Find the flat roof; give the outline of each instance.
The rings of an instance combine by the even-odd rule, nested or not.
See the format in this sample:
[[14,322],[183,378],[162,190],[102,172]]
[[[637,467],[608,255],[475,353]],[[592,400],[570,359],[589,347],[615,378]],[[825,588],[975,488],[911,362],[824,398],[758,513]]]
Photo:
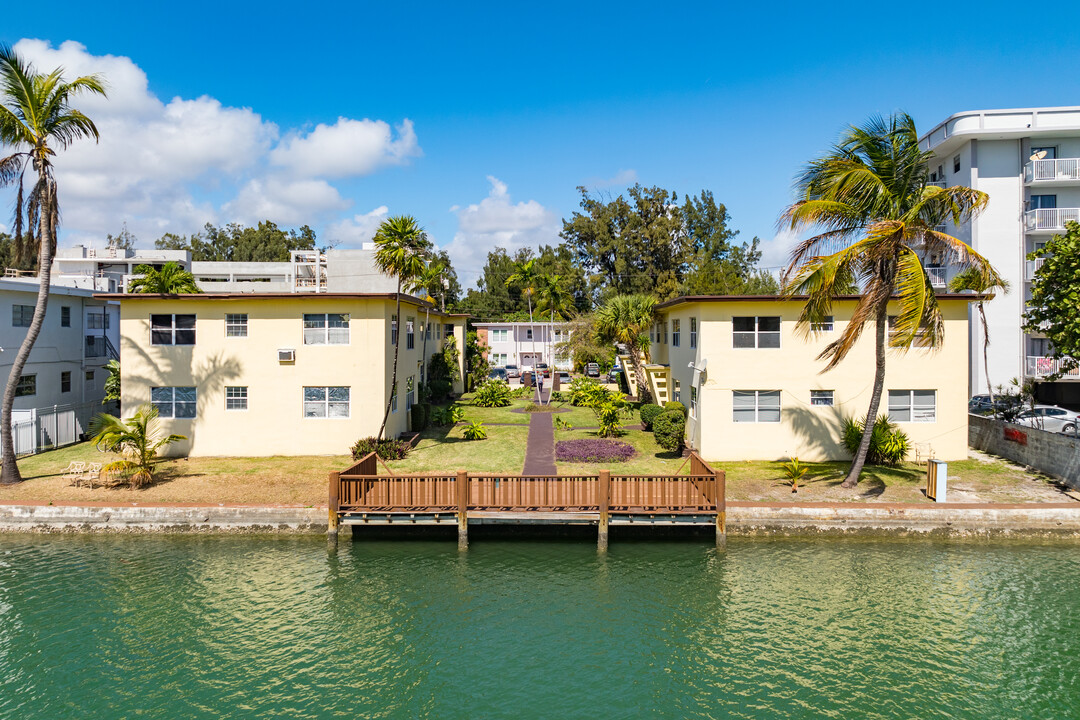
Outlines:
[[149,300],[201,300],[224,301],[234,300],[329,299],[346,299],[361,300],[368,299],[399,300],[423,308],[432,314],[448,317],[472,317],[466,313],[452,313],[441,311],[429,302],[403,293],[346,293],[342,292],[312,293],[272,292],[230,292],[216,293],[205,293],[166,294],[148,293],[97,293],[92,296],[99,299],[118,301]]
[[[806,295],[692,295],[674,298],[656,305],[656,309],[663,309],[680,304],[691,303],[720,302],[744,302],[749,301],[772,302],[804,302],[810,298]],[[990,299],[993,295],[982,295],[971,293],[942,293],[935,296],[939,300],[962,300],[970,302],[982,299]],[[859,301],[863,295],[841,295],[833,298],[833,302],[852,301]]]

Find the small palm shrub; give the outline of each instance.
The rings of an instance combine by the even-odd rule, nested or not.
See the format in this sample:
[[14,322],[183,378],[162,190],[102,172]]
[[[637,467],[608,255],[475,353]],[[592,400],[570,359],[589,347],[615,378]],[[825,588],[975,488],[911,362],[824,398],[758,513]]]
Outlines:
[[433,407],[431,413],[431,420],[434,424],[442,426],[453,425],[464,419],[464,410],[460,407],[455,405],[444,407]]
[[360,438],[351,448],[351,455],[354,460],[358,460],[374,451],[382,460],[397,460],[404,459],[412,448],[409,442],[396,439],[381,439],[374,437]]
[[644,430],[652,431],[655,419],[665,410],[658,405],[650,403],[640,405],[639,414]]
[[[907,435],[888,419],[887,415],[881,414],[874,423],[866,460],[866,464],[894,466],[901,464],[906,457],[910,448],[910,442]],[[864,429],[864,421],[849,417],[844,419],[842,427],[842,443],[853,456],[858,450]]]
[[588,438],[581,439],[559,441],[556,445],[556,460],[562,462],[583,462],[588,463],[611,462],[623,462],[635,456],[635,448],[628,443],[616,440]]
[[666,410],[655,418],[653,425],[653,430],[657,444],[662,448],[670,452],[675,452],[681,449],[685,440],[685,424],[686,418],[680,410]]
[[463,437],[467,440],[482,440],[487,439],[487,433],[486,429],[481,421],[477,421],[471,422],[463,429]]
[[590,406],[596,417],[598,425],[598,436],[604,438],[617,437],[623,434],[622,421],[628,413],[625,400],[620,396],[608,394],[603,402]]
[[473,402],[476,406],[493,408],[496,407],[505,407],[511,405],[512,401],[511,389],[507,383],[501,380],[492,379],[488,379],[479,386],[475,393]]
[[604,403],[612,394],[597,381],[590,378],[575,378],[570,384],[567,394],[570,404],[576,406],[594,408]]
[[683,414],[685,420],[688,416],[688,411],[685,405],[678,401],[670,401],[665,403],[664,408],[665,411],[677,410]]
[[554,425],[555,429],[564,430],[572,430],[574,426],[570,423],[557,416],[554,419]]
[[100,450],[123,454],[123,459],[105,465],[102,470],[107,473],[117,473],[128,481],[131,488],[139,488],[147,486],[155,480],[155,467],[158,461],[157,454],[159,450],[187,437],[173,434],[162,436],[158,430],[158,408],[145,403],[138,408],[132,418],[126,421],[108,414],[100,414],[93,418],[89,429],[93,436],[92,441]]
[[797,456],[793,456],[781,466],[790,483],[793,493],[797,492],[798,484],[807,473],[809,469],[805,463],[801,463]]

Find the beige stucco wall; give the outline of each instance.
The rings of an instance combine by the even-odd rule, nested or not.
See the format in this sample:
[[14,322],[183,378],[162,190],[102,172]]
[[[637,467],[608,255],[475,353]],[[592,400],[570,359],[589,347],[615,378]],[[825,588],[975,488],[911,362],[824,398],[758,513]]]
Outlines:
[[[378,433],[389,392],[393,347],[390,343],[390,318],[394,313],[394,301],[386,298],[298,296],[286,298],[251,296],[237,297],[125,298],[121,304],[122,413],[129,417],[139,405],[150,401],[152,387],[195,386],[198,392],[196,419],[162,419],[163,431],[185,435],[189,439],[172,447],[171,455],[214,456],[241,456],[345,454],[356,439]],[[424,321],[422,309],[404,302],[401,315],[417,317],[416,347],[408,351],[403,333],[398,377],[400,390],[398,409],[388,419],[387,434],[393,436],[410,428],[404,398],[405,378],[417,375],[424,341],[419,328]],[[350,386],[350,418],[306,418],[302,415],[304,386]],[[303,314],[321,312],[350,314],[350,340],[348,345],[303,345]],[[158,313],[195,313],[197,343],[193,346],[150,345],[150,315]],[[225,410],[225,386],[248,386],[248,410]],[[225,337],[225,314],[247,313],[248,337]],[[463,333],[464,319],[431,314],[431,322],[455,323],[455,334]],[[295,363],[279,363],[278,349],[295,349]],[[426,347],[428,358],[441,347],[434,332]]]
[[[840,420],[844,415],[863,416],[868,408],[874,375],[873,325],[868,326],[856,347],[839,366],[822,375],[825,363],[815,359],[827,344],[840,336],[856,302],[842,300],[834,306],[835,330],[808,339],[795,333],[802,302],[769,300],[694,302],[675,305],[664,311],[669,325],[668,346],[653,347],[653,358],[662,357],[670,365],[671,379],[681,381],[683,402],[688,406],[694,373],[687,363],[708,364],[700,383],[698,412],[687,424],[687,442],[709,460],[783,459],[794,455],[806,460],[846,459],[850,457],[839,443]],[[967,458],[967,385],[968,379],[967,300],[943,298],[940,303],[945,321],[945,341],[939,350],[914,349],[904,352],[890,350],[887,356],[886,377],[880,412],[887,411],[888,390],[936,390],[936,421],[899,424],[924,457],[930,452],[940,459],[954,460]],[[734,349],[731,318],[737,316],[781,316],[780,349]],[[733,390],[781,390],[781,423],[737,423],[733,421]],[[810,390],[834,390],[834,407],[810,406]],[[671,344],[670,320],[678,316],[683,324],[679,348]],[[698,348],[689,348],[689,317],[698,317]]]

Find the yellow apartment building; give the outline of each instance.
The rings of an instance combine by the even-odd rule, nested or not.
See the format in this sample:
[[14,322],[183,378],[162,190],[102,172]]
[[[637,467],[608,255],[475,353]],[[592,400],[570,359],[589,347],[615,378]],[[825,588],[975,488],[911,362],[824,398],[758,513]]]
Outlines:
[[[808,336],[795,332],[805,299],[768,296],[687,296],[658,304],[658,319],[651,332],[651,364],[646,368],[651,390],[658,401],[677,400],[688,406],[687,443],[709,460],[773,460],[796,456],[807,461],[842,460],[850,457],[840,442],[841,419],[846,416],[863,417],[868,408],[874,377],[874,330],[869,326],[844,361],[830,371],[822,372],[825,362],[815,359],[828,344],[840,336],[856,307],[857,297],[842,298],[834,304],[833,316]],[[918,456],[954,460],[967,458],[968,306],[977,295],[937,295],[944,321],[944,342],[939,349],[889,350],[880,413],[887,413],[908,435]]]
[[[459,351],[459,376],[464,377],[465,316],[442,313],[414,297],[401,295],[401,323],[396,322],[394,294],[320,293],[210,293],[188,295],[110,294],[97,297],[120,301],[121,412],[126,418],[145,402],[158,407],[163,430],[189,438],[169,448],[172,456],[251,456],[345,454],[358,438],[377,435],[389,397],[395,398],[385,434],[391,438],[410,428],[410,406],[417,401],[431,357],[442,349],[445,338],[453,337]],[[395,334],[400,326],[402,334],[396,388],[391,388]],[[453,391],[464,391],[460,379]]]

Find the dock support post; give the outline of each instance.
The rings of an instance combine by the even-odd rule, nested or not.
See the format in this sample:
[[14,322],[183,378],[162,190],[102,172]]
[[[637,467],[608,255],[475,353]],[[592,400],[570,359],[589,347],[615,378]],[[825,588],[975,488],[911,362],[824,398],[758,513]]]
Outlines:
[[458,532],[458,548],[460,552],[468,549],[468,520],[467,516],[468,498],[468,475],[467,471],[461,470],[457,472],[456,486],[458,510],[457,514]]
[[340,490],[340,472],[329,472],[329,479],[328,525],[327,535],[328,537],[328,546],[336,550],[339,530]]
[[719,550],[726,550],[726,473],[718,470],[715,474],[715,483],[717,496],[716,503],[716,545]]
[[598,552],[607,552],[609,541],[609,516],[610,494],[610,470],[601,470],[599,474],[598,493],[599,518],[598,541]]

